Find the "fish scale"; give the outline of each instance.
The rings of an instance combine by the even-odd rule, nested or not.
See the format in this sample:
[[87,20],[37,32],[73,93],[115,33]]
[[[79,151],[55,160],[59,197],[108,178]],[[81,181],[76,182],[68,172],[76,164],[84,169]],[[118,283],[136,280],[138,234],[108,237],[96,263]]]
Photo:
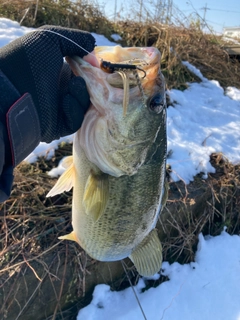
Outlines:
[[[155,48],[123,48],[118,47],[99,47],[95,49],[96,58],[121,64],[121,56],[130,61],[134,59],[146,61],[146,65],[142,66],[147,76],[141,80],[142,93],[134,87],[128,87],[129,96],[126,115],[123,114],[122,101],[126,95],[125,86],[119,87],[119,81],[114,87],[116,76],[109,80],[109,76],[104,71],[76,58],[67,60],[76,75],[84,78],[89,92],[92,105],[85,116],[82,128],[74,135],[73,150],[73,156],[65,162],[68,168],[47,196],[51,196],[73,187],[72,223],[73,231],[69,235],[58,237],[76,241],[92,258],[102,261],[114,261],[129,257],[133,262],[140,274],[149,277],[160,270],[162,261],[162,247],[155,229],[158,217],[166,201],[167,190],[165,179],[167,143],[166,138],[166,116],[165,85],[164,80],[160,72],[160,52]],[[145,99],[144,105],[142,99],[143,94]]]

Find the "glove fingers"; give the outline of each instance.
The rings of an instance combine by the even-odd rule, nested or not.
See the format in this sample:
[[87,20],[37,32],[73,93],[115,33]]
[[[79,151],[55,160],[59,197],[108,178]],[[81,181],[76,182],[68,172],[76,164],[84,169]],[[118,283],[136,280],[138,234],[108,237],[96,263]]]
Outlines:
[[81,57],[88,54],[90,52],[92,52],[95,46],[95,38],[89,33],[88,32],[75,29],[71,29],[51,26],[46,25],[38,29],[39,30],[46,30],[46,33],[48,33],[52,35],[52,37],[56,39],[60,45],[60,49],[63,57],[66,56],[70,56],[77,55]]
[[88,108],[90,103],[90,99],[86,87],[85,81],[80,77],[75,77],[70,80],[69,85],[69,92],[64,96],[62,108],[63,114],[61,118],[63,119],[63,132],[60,133],[61,136],[67,135],[76,132],[80,128],[83,121],[84,115]]
[[68,88],[69,92],[79,103],[85,114],[90,104],[90,98],[89,94],[87,90],[86,84],[83,78],[79,77],[74,77],[69,81]]
[[80,128],[83,121],[84,116],[84,112],[78,102],[74,97],[69,94],[68,94],[64,97],[63,108],[64,114],[62,118],[63,123],[63,127],[61,129],[60,136],[63,136],[71,134],[75,132]]

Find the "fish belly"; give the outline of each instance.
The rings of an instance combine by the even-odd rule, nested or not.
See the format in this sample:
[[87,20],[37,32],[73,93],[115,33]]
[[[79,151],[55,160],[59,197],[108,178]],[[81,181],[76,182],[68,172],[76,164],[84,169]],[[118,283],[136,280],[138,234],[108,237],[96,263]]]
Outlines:
[[87,214],[83,202],[85,187],[90,174],[97,169],[86,157],[82,149],[78,155],[75,165],[77,169],[76,182],[74,186],[73,197],[73,215],[72,220],[73,228],[83,249],[93,258],[102,261],[113,261],[120,260],[131,255],[132,251],[136,248],[156,225],[157,218],[161,209],[161,204],[165,174],[165,161],[162,159],[161,163],[155,160],[143,165],[134,176],[108,177],[109,195],[106,207],[99,220],[95,221],[91,215]]

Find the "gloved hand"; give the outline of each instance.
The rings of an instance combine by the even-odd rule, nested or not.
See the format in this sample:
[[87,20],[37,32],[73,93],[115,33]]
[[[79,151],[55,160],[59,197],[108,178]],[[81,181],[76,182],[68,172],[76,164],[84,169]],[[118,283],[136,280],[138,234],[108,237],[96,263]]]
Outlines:
[[[86,32],[71,29],[49,26],[44,26],[14,41],[0,49],[0,68],[20,94],[30,93],[37,111],[40,123],[41,131],[41,141],[48,142],[65,135],[75,132],[81,125],[83,119],[83,115],[89,105],[89,97],[84,83],[81,78],[75,78],[69,82],[71,78],[71,73],[69,67],[63,67],[63,56],[69,56],[78,55],[82,57],[94,49],[95,41],[92,35]],[[75,43],[79,44],[84,50],[78,47]],[[65,37],[56,34],[58,33]]]
[[[72,29],[50,26],[44,26],[19,38],[0,49],[0,120],[4,128],[3,138],[5,147],[5,159],[0,161],[1,167],[11,166],[15,166],[19,163],[37,146],[40,141],[49,142],[60,137],[73,133],[80,128],[85,113],[90,103],[89,97],[84,80],[73,75],[68,65],[64,62],[63,57],[77,55],[81,57],[94,50],[95,38],[89,33]],[[1,168],[0,169],[0,189],[1,185]]]

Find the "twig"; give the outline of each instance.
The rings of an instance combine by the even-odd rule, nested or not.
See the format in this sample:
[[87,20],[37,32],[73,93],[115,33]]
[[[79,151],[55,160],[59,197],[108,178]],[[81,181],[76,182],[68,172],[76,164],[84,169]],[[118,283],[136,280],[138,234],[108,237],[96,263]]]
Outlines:
[[35,270],[26,259],[24,255],[22,253],[22,255],[24,259],[24,260],[28,266],[33,272],[36,278],[41,282],[42,282],[42,279],[40,278]]
[[64,281],[66,273],[67,263],[68,247],[67,243],[66,245],[65,258],[63,274],[60,288],[59,294],[55,308],[52,318],[52,320],[55,320],[58,308],[59,308],[61,298],[63,289]]
[[[32,299],[39,288],[41,286],[42,282],[39,282],[37,286],[30,297],[29,298],[28,300],[19,313],[15,320],[18,320],[21,315],[26,308],[29,303],[30,303],[31,299]],[[44,280],[47,274],[47,272],[46,272],[42,279],[42,281]]]
[[172,299],[170,303],[163,311],[163,312],[162,316],[160,320],[163,320],[165,312],[166,312],[166,310],[170,308],[173,302],[180,293],[183,286],[185,282],[185,280],[181,285],[178,292],[177,293]]
[[[53,249],[58,246],[61,241],[58,242],[54,245],[49,248],[40,254],[35,257],[28,259],[28,263],[30,261],[36,260],[40,257],[51,251]],[[21,262],[15,264],[11,266],[5,268],[1,270],[0,269],[0,274],[10,270],[19,266],[25,263],[25,261],[21,261]]]

